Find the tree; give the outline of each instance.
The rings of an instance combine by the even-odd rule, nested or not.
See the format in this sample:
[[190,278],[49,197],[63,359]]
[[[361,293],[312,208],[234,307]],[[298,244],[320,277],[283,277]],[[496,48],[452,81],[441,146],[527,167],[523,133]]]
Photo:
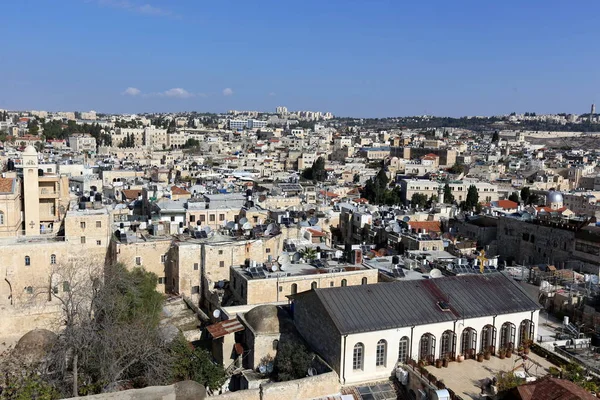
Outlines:
[[528,187],[524,187],[521,189],[520,196],[522,200],[525,204],[529,204],[529,198],[531,195],[530,188]]
[[285,341],[287,342],[280,342],[278,348],[274,363],[274,372],[276,380],[281,382],[286,381],[303,378],[307,375],[308,368],[310,368],[314,356],[302,343]]
[[200,144],[199,140],[192,138],[188,139],[187,140],[183,147],[186,148],[195,148],[200,146]]
[[517,376],[512,372],[501,371],[496,374],[498,392],[505,392],[522,384],[525,383],[525,379]]
[[315,248],[309,247],[305,247],[304,249],[300,251],[300,253],[301,257],[308,261],[312,261],[316,259],[317,257],[317,251]]
[[353,177],[353,182],[354,184],[358,184],[360,181],[360,175],[357,173],[355,173]]
[[461,174],[465,172],[465,167],[463,164],[457,163],[453,165],[448,171],[453,174]]
[[197,382],[212,390],[217,390],[225,383],[226,379],[225,370],[220,366],[213,362],[211,354],[207,350],[200,348],[196,348],[185,340],[182,334],[179,334],[177,338],[169,348],[174,360],[172,374],[173,372],[173,380],[177,381],[186,380],[192,380]]
[[414,193],[411,198],[411,205],[416,208],[416,207],[423,208],[426,206],[428,200],[426,195],[421,193]]
[[64,394],[90,394],[115,390],[119,381],[137,380],[149,385],[157,385],[169,383],[173,361],[159,327],[159,320],[164,297],[156,291],[157,276],[137,267],[130,271],[120,264],[108,266],[104,269],[92,267],[99,264],[80,261],[63,264],[52,273],[50,293],[62,307],[61,324],[64,328],[52,352],[51,358],[54,372],[47,377],[54,386]]
[[497,143],[499,140],[499,134],[497,130],[495,131],[494,132],[492,136],[492,141],[493,143]]
[[318,157],[315,161],[312,166],[313,179],[319,182],[322,182],[327,180],[327,172],[325,169],[325,161],[323,157]]
[[471,210],[479,204],[478,193],[477,189],[475,185],[470,185],[468,189],[468,190],[465,202],[463,204],[463,209],[466,210]]
[[508,200],[518,203],[519,203],[519,196],[517,192],[512,192],[510,196],[509,195]]
[[444,202],[448,204],[450,204],[454,203],[455,200],[451,190],[451,189],[450,185],[447,182],[444,186],[443,190],[444,196]]

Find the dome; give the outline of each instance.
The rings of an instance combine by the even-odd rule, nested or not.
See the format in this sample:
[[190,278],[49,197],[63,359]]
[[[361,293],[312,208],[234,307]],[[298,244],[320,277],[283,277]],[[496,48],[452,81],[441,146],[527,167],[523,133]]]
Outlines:
[[49,330],[43,329],[35,329],[27,333],[20,338],[14,349],[15,352],[26,360],[33,362],[38,362],[43,360],[51,349],[57,339],[57,335]]
[[547,196],[547,202],[548,204],[557,203],[563,203],[563,194],[557,191],[550,191]]
[[262,305],[253,308],[244,315],[245,320],[256,333],[267,334],[274,334],[279,333],[283,330],[287,330],[289,319],[285,311],[274,305]]
[[37,152],[34,146],[30,145],[28,145],[25,149],[23,153],[24,154],[37,155]]

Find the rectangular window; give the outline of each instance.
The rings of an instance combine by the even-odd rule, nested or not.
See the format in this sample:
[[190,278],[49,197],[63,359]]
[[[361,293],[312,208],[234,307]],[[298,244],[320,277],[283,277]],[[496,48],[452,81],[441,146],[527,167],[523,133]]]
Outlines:
[[161,263],[164,263],[166,260],[166,255],[161,255]]
[[84,222],[80,222],[80,227],[81,229],[85,229],[86,227],[86,223]]
[[201,223],[205,222],[206,218],[205,215],[201,215],[200,214],[199,219]]
[[190,222],[195,222],[195,215],[190,215]]
[[102,226],[102,222],[100,221],[96,221],[96,228],[101,228]]
[[81,244],[85,244],[86,242],[86,238],[85,236],[81,236],[80,239]]
[[362,344],[356,344],[353,350],[353,370],[361,370],[363,367],[363,348]]
[[219,214],[219,221],[224,221],[225,219],[225,214]]
[[282,292],[283,291],[283,287],[281,286],[278,287],[279,292]]
[[165,284],[166,280],[166,278],[164,277],[159,277],[158,280],[158,284]]
[[29,294],[33,294],[33,287],[31,286],[29,286],[25,288],[26,293]]
[[270,248],[266,248],[265,252],[266,250],[266,253],[270,253],[271,251],[271,249]]
[[198,263],[194,263],[193,268],[194,270],[198,270],[199,269],[199,265]]
[[198,294],[199,292],[199,286],[193,286],[192,289],[192,294]]
[[219,267],[222,268],[225,266],[225,262],[224,261],[220,261],[219,263]]
[[139,257],[135,257],[135,264],[139,266],[142,265],[142,261],[141,257],[137,256]]
[[99,246],[101,246],[102,242],[101,244],[101,240],[96,240],[96,244]]
[[218,250],[218,254],[221,255],[223,254],[223,250]]
[[209,221],[211,222],[215,222],[215,216],[216,215],[212,214],[210,215],[209,216]]
[[171,222],[174,222],[175,220],[175,216],[171,216],[170,219]]

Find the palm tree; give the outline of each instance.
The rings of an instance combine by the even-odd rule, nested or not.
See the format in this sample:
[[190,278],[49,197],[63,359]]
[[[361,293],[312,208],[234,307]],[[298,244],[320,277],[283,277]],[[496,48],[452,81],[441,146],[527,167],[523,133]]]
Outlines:
[[313,248],[309,247],[303,248],[300,252],[301,257],[307,261],[311,261],[316,259],[317,257],[317,250]]

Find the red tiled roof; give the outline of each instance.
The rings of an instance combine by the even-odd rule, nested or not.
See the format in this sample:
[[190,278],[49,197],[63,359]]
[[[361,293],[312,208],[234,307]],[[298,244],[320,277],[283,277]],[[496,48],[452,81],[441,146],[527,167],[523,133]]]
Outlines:
[[408,224],[411,229],[419,230],[423,230],[424,229],[429,232],[441,232],[441,226],[439,221],[409,221]]
[[505,209],[515,209],[518,207],[518,203],[515,202],[510,200],[500,200],[497,202],[498,206],[499,207]]
[[327,192],[322,190],[321,192],[320,190],[320,194],[327,197],[331,197],[334,198],[339,197],[339,195],[332,192]]
[[237,332],[245,329],[243,325],[236,319],[230,319],[232,320],[227,320],[219,322],[209,326],[206,328],[213,338],[213,339],[217,339],[222,337],[228,334]]
[[573,382],[567,380],[549,377],[516,387],[516,391],[522,400],[590,400],[597,398]]
[[326,237],[326,235],[324,232],[316,230],[311,228],[307,228],[307,231],[309,231],[313,237]]
[[353,200],[358,203],[365,204],[369,203],[369,201],[367,199],[363,198],[360,198]]
[[186,190],[177,186],[172,186],[171,189],[172,194],[177,195],[187,195],[191,193]]
[[13,191],[14,182],[14,178],[0,178],[0,193],[12,193]]
[[125,189],[123,190],[122,191],[123,195],[128,199],[132,200],[133,199],[137,199],[137,197],[141,195],[141,191],[137,190]]

